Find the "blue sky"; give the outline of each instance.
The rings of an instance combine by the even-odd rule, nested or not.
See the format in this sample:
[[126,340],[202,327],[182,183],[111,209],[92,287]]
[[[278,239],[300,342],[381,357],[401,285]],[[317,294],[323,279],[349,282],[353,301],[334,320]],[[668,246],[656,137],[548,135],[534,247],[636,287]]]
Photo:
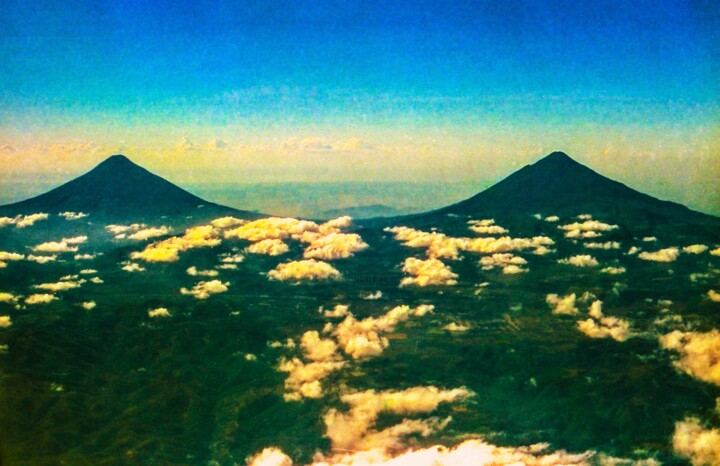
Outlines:
[[[54,172],[79,170],[79,160],[96,161],[116,149],[132,149],[139,160],[173,172],[172,164],[200,167],[197,157],[185,161],[176,149],[191,139],[201,152],[215,139],[244,157],[249,147],[270,159],[282,157],[283,141],[289,138],[341,141],[356,138],[366,142],[363,151],[374,147],[380,165],[386,150],[406,150],[408,160],[429,147],[437,162],[466,157],[452,166],[459,170],[473,162],[472,153],[505,167],[537,158],[539,150],[580,149],[575,155],[584,162],[603,164],[610,146],[627,158],[650,153],[669,165],[684,153],[703,153],[699,173],[718,168],[718,98],[720,94],[720,7],[713,1],[505,1],[501,2],[259,1],[239,2],[125,1],[4,1],[0,7],[0,92],[0,139],[10,167],[54,165]],[[41,153],[58,144],[73,148],[70,162],[57,153],[42,160]],[[357,179],[368,179],[370,171],[357,170]],[[627,174],[630,180],[641,179],[640,172]],[[608,135],[603,146],[598,135]]]

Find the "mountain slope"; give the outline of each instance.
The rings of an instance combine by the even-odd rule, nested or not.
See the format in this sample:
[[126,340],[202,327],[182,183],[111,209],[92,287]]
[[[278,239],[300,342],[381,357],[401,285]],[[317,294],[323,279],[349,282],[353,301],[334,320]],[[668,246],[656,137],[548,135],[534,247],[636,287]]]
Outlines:
[[184,190],[162,178],[137,165],[122,155],[114,155],[105,160],[89,172],[59,187],[39,196],[13,204],[0,207],[0,215],[14,215],[38,212],[58,213],[66,211],[90,213],[95,218],[106,218],[118,220],[129,219],[137,220],[154,218],[163,216],[208,215],[233,215],[245,217],[257,217],[257,214],[238,210],[208,202]]
[[691,229],[697,226],[716,237],[720,232],[720,218],[694,211],[676,203],[660,200],[635,190],[623,184],[608,178],[577,162],[563,152],[553,152],[537,162],[526,166],[489,188],[461,202],[429,212],[387,220],[373,219],[369,224],[391,223],[434,224],[442,217],[455,216],[479,218],[495,218],[512,223],[528,223],[536,213],[545,216],[555,215],[565,218],[581,214],[587,214],[625,224],[631,229],[651,228],[657,225],[674,226]]

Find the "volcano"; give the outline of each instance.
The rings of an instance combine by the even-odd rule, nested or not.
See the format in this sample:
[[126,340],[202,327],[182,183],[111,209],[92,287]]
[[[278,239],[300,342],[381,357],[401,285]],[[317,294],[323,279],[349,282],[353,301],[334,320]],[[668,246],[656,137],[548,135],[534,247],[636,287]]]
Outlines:
[[58,213],[67,211],[89,213],[95,218],[118,220],[146,220],[162,217],[171,217],[192,215],[196,217],[231,215],[244,218],[254,218],[260,216],[255,213],[231,208],[206,201],[137,165],[124,155],[113,155],[85,174],[65,184],[46,193],[24,201],[0,207],[0,215],[8,216],[41,212]]

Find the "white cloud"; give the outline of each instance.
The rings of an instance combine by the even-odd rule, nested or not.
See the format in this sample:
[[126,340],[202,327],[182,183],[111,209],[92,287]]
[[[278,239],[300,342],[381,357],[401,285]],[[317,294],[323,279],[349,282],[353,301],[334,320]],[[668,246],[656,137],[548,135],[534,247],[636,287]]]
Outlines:
[[495,225],[494,219],[486,219],[484,220],[471,220],[466,223],[470,224],[469,229],[478,234],[495,235],[504,234],[508,233],[508,230],[498,225]]
[[610,266],[602,269],[601,269],[600,273],[615,274],[622,274],[626,272],[626,271],[625,267],[616,267]]
[[602,249],[606,250],[615,249],[620,249],[620,242],[607,242],[603,243],[593,242],[589,242],[582,245],[587,248],[594,249]]
[[218,280],[212,280],[210,281],[202,281],[198,283],[191,289],[181,288],[181,294],[186,295],[191,295],[198,299],[207,299],[210,295],[225,292],[228,290],[229,283]]
[[46,304],[51,302],[57,299],[54,294],[32,294],[25,299],[25,303],[29,305],[42,304]]
[[578,313],[578,310],[575,304],[576,300],[576,294],[572,293],[561,298],[556,294],[548,294],[546,297],[546,303],[552,307],[554,314],[565,315],[573,315]]
[[79,272],[79,273],[85,275],[89,274],[93,274],[97,273],[97,270],[93,269],[84,269]]
[[149,245],[141,252],[134,252],[130,255],[132,259],[141,259],[148,262],[173,262],[179,260],[179,253],[195,248],[204,247],[214,247],[220,244],[221,241],[218,236],[218,230],[211,225],[205,225],[186,229],[183,236],[172,237],[162,241],[153,243]]
[[6,315],[0,315],[0,328],[7,328],[11,326],[12,322],[10,316]]
[[274,269],[268,272],[268,279],[283,281],[289,280],[293,281],[318,280],[326,280],[328,279],[337,280],[341,278],[340,272],[328,263],[312,259],[306,260],[294,261],[280,264]]
[[159,227],[153,227],[149,228],[141,229],[131,234],[126,236],[126,239],[132,240],[141,241],[160,236],[164,236],[169,234],[172,229],[166,226]]
[[21,260],[25,258],[25,256],[21,254],[10,252],[0,251],[0,260],[1,262],[12,261],[17,261]]
[[74,257],[75,260],[91,260],[95,258],[96,256],[96,254],[76,254]]
[[414,387],[399,391],[394,390],[380,391],[370,390],[342,395],[340,400],[351,407],[346,413],[335,409],[330,409],[323,418],[327,430],[326,434],[335,450],[360,451],[373,449],[388,450],[397,449],[402,446],[402,437],[412,433],[420,433],[425,436],[443,428],[447,423],[435,418],[420,421],[405,419],[399,424],[389,427],[382,431],[375,430],[374,426],[379,415],[385,412],[403,415],[423,413],[431,413],[442,403],[450,403],[464,400],[475,394],[464,387],[450,390],[443,390],[433,386],[427,387]]
[[81,303],[81,306],[86,310],[91,310],[95,308],[96,306],[96,302],[94,301],[89,301]]
[[101,284],[105,282],[100,278],[98,277],[92,277],[90,280],[90,282],[97,284]]
[[142,272],[146,270],[145,268],[141,266],[137,263],[131,262],[127,262],[120,268],[123,270],[127,272]]
[[377,290],[376,292],[361,296],[361,299],[368,300],[375,300],[380,299],[383,295],[381,291]]
[[13,218],[7,217],[0,217],[0,228],[9,225],[14,225],[18,228],[25,228],[34,225],[37,221],[47,220],[49,216],[47,213],[35,213],[37,214],[25,215],[19,215]]
[[673,247],[669,248],[663,249],[653,252],[641,252],[638,256],[640,259],[648,261],[665,262],[671,262],[675,261],[680,254],[678,248]]
[[35,262],[39,264],[44,264],[50,262],[54,262],[58,256],[54,255],[44,256],[32,255],[28,255],[27,258],[28,261]]
[[144,224],[135,223],[130,225],[123,225],[113,224],[105,226],[105,230],[115,235],[115,239],[124,239],[126,233],[131,232],[136,232],[148,226]]
[[273,256],[281,255],[289,251],[289,246],[280,239],[273,238],[269,239],[265,239],[252,244],[245,249],[245,251],[255,254],[263,254]]
[[695,244],[684,247],[682,250],[685,253],[696,254],[700,254],[708,250],[708,246],[701,244]]
[[462,323],[451,322],[453,323],[448,324],[443,327],[443,329],[452,332],[464,332],[470,329],[471,328],[467,325]]
[[12,303],[16,302],[19,298],[19,297],[7,292],[0,292],[0,302],[11,303]]
[[168,309],[166,308],[161,307],[154,309],[148,310],[148,316],[151,318],[163,318],[170,317],[172,316]]
[[625,320],[613,317],[607,317],[603,315],[601,301],[596,300],[591,305],[589,312],[590,318],[578,322],[577,325],[579,330],[586,335],[592,338],[611,338],[617,341],[622,342],[628,339],[631,335],[629,322]]
[[693,466],[707,466],[720,464],[720,429],[706,429],[697,418],[689,417],[675,424],[675,429],[672,439],[674,450],[681,455],[689,459]]
[[481,257],[480,264],[483,270],[491,270],[496,267],[504,267],[512,265],[517,268],[528,263],[524,258],[509,253],[497,253],[490,256]]
[[557,216],[553,215],[554,216],[549,216],[544,219],[544,221],[549,222],[557,222],[561,219]]
[[187,274],[191,276],[206,276],[211,277],[219,275],[219,272],[218,272],[214,270],[199,270],[194,266],[190,266],[186,271]]
[[437,259],[432,258],[425,260],[410,257],[405,260],[402,271],[412,276],[401,279],[400,286],[405,286],[414,285],[422,287],[433,285],[455,285],[457,282],[457,274],[453,273],[449,266]]
[[211,225],[216,228],[224,229],[232,227],[241,225],[247,222],[245,220],[239,219],[229,216],[226,217],[218,218],[211,221]]
[[578,267],[594,267],[599,265],[599,262],[593,257],[589,255],[576,255],[571,257],[563,259],[558,260],[558,263],[562,264],[571,265]]
[[284,396],[286,401],[297,401],[303,398],[319,398],[323,396],[322,388],[320,381],[333,372],[343,367],[347,363],[344,361],[326,361],[305,363],[296,357],[289,360],[282,358],[278,367],[281,372],[287,372],[288,375],[285,381],[285,387],[287,391]]
[[676,367],[690,375],[704,381],[720,386],[720,333],[717,329],[705,333],[693,332],[682,332],[677,330],[660,337],[660,343],[663,348],[673,350],[679,353],[680,359],[674,362]]
[[635,246],[633,246],[628,250],[627,254],[629,255],[632,255],[636,254],[641,251],[641,249]]
[[644,242],[656,242],[657,240],[657,238],[653,236],[651,237],[643,237],[642,240]]
[[351,257],[354,253],[365,249],[369,247],[358,234],[335,233],[330,233],[311,241],[309,245],[304,252],[303,257],[307,259],[333,260],[334,259]]
[[34,285],[33,288],[40,289],[53,292],[66,291],[72,289],[79,288],[86,280],[73,281],[67,280],[69,281],[61,281],[54,283],[46,283]]
[[315,362],[330,361],[338,359],[337,350],[337,345],[333,340],[320,338],[319,331],[312,331],[307,331],[302,335],[300,345],[304,353],[305,358]]
[[324,310],[320,308],[324,317],[333,318],[344,317],[348,315],[348,311],[349,307],[348,305],[344,305],[338,304],[331,310]]
[[717,248],[710,251],[710,254],[716,256],[720,256],[720,247]]
[[87,217],[90,215],[85,213],[79,212],[78,213],[72,212],[63,212],[58,214],[60,216],[65,217],[65,219],[69,221],[76,220]]
[[293,463],[289,456],[288,456],[279,449],[275,447],[270,447],[264,449],[256,455],[247,459],[248,466],[293,466]]
[[43,243],[33,247],[33,251],[38,252],[58,253],[77,252],[79,247],[72,245],[77,243],[72,243],[67,240],[69,239],[64,239],[58,242],[52,241]]

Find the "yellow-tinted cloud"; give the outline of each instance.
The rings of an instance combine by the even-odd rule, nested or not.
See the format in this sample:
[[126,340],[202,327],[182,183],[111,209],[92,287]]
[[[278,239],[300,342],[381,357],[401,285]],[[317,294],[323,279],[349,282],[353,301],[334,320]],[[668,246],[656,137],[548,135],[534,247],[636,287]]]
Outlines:
[[405,260],[402,271],[412,276],[403,278],[399,286],[405,286],[414,285],[422,287],[433,285],[444,285],[448,286],[457,284],[457,274],[453,273],[449,266],[437,259],[432,258],[425,260],[410,257]]
[[618,274],[622,274],[626,272],[626,269],[623,267],[617,267],[609,266],[611,267],[606,267],[600,270],[601,273],[605,273],[613,275]]
[[25,228],[34,225],[37,221],[47,220],[49,216],[47,213],[35,213],[37,214],[23,215],[19,215],[13,218],[7,217],[0,217],[0,228],[9,225],[15,225],[16,228]]
[[710,289],[707,294],[711,301],[718,302],[720,302],[720,293],[715,291],[715,290]]
[[603,315],[601,301],[596,300],[591,305],[589,312],[590,318],[582,321],[578,321],[577,325],[579,330],[586,335],[592,338],[611,338],[620,342],[627,340],[631,335],[629,322],[625,320],[613,317],[607,317]]
[[343,367],[347,363],[344,361],[325,361],[305,363],[297,358],[288,359],[282,358],[278,367],[280,371],[289,373],[284,383],[287,392],[284,396],[286,401],[297,401],[304,397],[307,398],[319,398],[323,396],[322,388],[320,381],[333,372]]
[[307,259],[333,260],[334,259],[351,257],[354,253],[365,249],[369,247],[358,234],[337,233],[330,233],[311,241],[309,245],[304,252],[303,257]]
[[701,244],[695,244],[684,247],[682,250],[684,253],[695,254],[700,254],[708,250],[708,246]]
[[163,307],[159,307],[161,308],[152,309],[148,311],[148,316],[151,318],[163,318],[170,317],[172,316],[168,309]]
[[132,259],[140,259],[150,262],[171,262],[179,260],[179,253],[195,248],[204,247],[213,247],[218,245],[222,242],[218,236],[218,230],[211,225],[205,225],[187,229],[183,236],[169,238],[165,240],[148,245],[142,252],[134,252],[130,255]]
[[90,215],[85,213],[79,212],[63,212],[58,214],[60,216],[65,217],[66,220],[71,221],[76,220],[87,217]]
[[91,310],[95,308],[96,306],[96,302],[94,301],[88,301],[81,303],[81,305],[85,310]]
[[705,333],[693,332],[682,332],[677,330],[660,337],[660,343],[663,348],[673,350],[679,353],[680,359],[675,362],[675,366],[690,375],[704,381],[720,386],[720,332],[715,329]]
[[186,271],[187,274],[191,276],[206,276],[211,277],[219,275],[219,272],[218,272],[214,270],[199,270],[194,266],[190,266]]
[[252,244],[245,249],[245,251],[255,254],[263,254],[273,256],[281,255],[289,251],[289,246],[280,239],[273,238],[269,239],[265,239]]
[[320,338],[319,331],[307,331],[302,335],[300,345],[303,350],[305,358],[315,362],[330,361],[337,359],[337,345],[333,340]]
[[202,281],[196,284],[191,290],[184,287],[180,290],[181,294],[186,295],[191,295],[197,299],[203,300],[209,298],[210,295],[225,292],[228,290],[229,283],[225,283],[218,280],[213,280],[209,281]]
[[312,259],[306,260],[294,261],[280,264],[274,269],[268,272],[268,278],[280,281],[303,281],[326,280],[337,280],[341,278],[340,272],[328,263]]
[[546,297],[547,304],[551,306],[554,314],[565,315],[573,315],[578,313],[578,310],[575,304],[576,300],[576,294],[573,293],[561,298],[556,294],[548,294]]
[[672,247],[663,249],[653,252],[640,252],[638,256],[640,259],[648,261],[665,262],[672,262],[676,260],[680,253],[678,248]]
[[33,251],[38,252],[60,253],[75,252],[79,251],[77,245],[81,244],[87,241],[87,236],[76,236],[78,237],[64,238],[58,242],[52,241],[43,243],[33,247]]
[[25,299],[25,303],[29,305],[42,304],[46,304],[51,302],[57,299],[54,294],[32,294]]
[[466,223],[470,224],[469,229],[476,233],[480,234],[489,235],[497,235],[504,234],[508,233],[508,230],[498,225],[496,225],[494,219],[486,219],[484,220],[471,220]]
[[576,255],[568,258],[558,260],[558,263],[562,264],[571,265],[578,267],[594,267],[599,265],[599,262],[593,257],[589,255]]
[[720,429],[706,429],[697,418],[689,417],[675,424],[675,430],[673,434],[672,441],[674,450],[681,455],[689,459],[693,466],[708,466],[720,464]]

